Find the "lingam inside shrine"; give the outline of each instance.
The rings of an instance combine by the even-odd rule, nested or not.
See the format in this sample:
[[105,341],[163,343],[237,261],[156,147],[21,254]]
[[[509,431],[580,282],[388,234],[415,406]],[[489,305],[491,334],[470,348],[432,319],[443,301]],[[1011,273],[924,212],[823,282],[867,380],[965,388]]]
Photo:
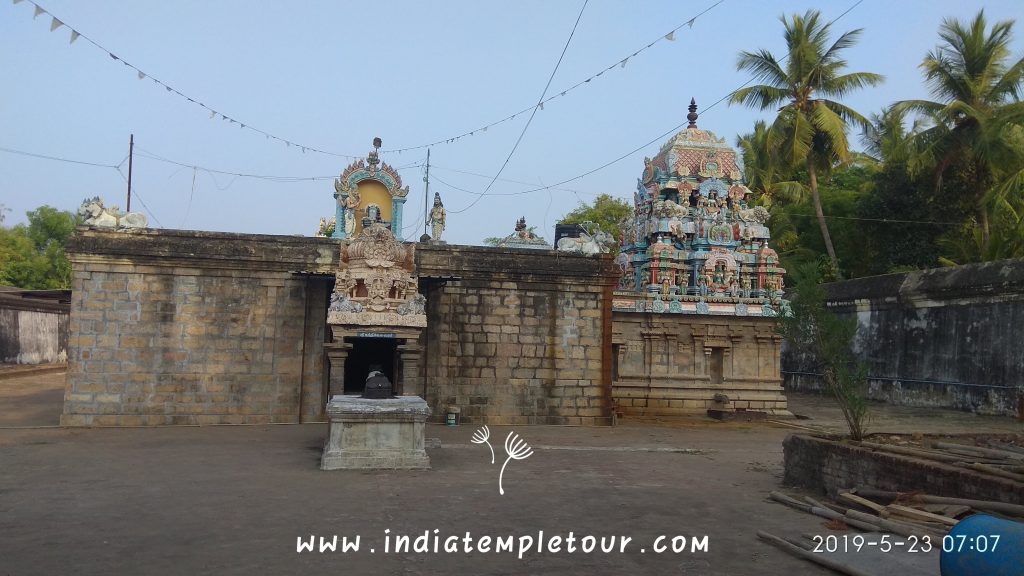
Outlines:
[[736,153],[723,139],[697,127],[697,104],[691,100],[688,126],[665,143],[654,159],[648,157],[634,196],[634,214],[625,231],[620,255],[615,259],[623,274],[613,299],[614,395],[619,411],[628,414],[659,415],[716,410],[749,410],[786,413],[779,362],[781,340],[773,328],[783,294],[783,269],[778,266],[778,254],[768,246],[767,209],[751,205],[750,190],[744,186]]

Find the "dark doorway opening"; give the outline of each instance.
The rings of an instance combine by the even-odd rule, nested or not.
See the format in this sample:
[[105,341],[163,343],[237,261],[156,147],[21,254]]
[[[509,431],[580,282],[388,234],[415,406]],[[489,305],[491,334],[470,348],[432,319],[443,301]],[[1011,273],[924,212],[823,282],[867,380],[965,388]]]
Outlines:
[[344,394],[363,394],[365,382],[370,371],[377,370],[381,372],[396,386],[395,375],[395,360],[398,341],[394,338],[352,337],[345,340],[354,344],[345,362]]

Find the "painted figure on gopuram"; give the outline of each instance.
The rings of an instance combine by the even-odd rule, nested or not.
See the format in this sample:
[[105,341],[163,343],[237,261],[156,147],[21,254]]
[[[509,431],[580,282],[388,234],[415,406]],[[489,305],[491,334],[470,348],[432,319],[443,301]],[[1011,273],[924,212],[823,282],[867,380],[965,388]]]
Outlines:
[[622,311],[775,316],[782,301],[784,269],[780,268],[777,253],[769,247],[768,212],[764,207],[751,205],[751,192],[744,184],[736,153],[723,139],[697,127],[697,104],[691,99],[687,127],[667,142],[653,159],[645,158],[645,167],[634,195],[634,214],[624,227],[621,252],[616,261],[623,273],[613,304],[614,309]]

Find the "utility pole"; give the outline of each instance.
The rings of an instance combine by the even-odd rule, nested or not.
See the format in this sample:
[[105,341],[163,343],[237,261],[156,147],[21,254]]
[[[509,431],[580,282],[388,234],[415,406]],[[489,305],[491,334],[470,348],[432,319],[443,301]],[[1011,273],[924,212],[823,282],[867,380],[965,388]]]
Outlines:
[[429,215],[429,180],[430,158],[430,148],[428,148],[426,164],[426,170],[424,180],[426,184],[425,189],[424,214],[424,235],[427,234]]
[[131,190],[132,168],[134,141],[133,134],[130,134],[130,138],[129,155],[128,159],[129,163],[127,183],[128,187],[126,212],[131,212]]

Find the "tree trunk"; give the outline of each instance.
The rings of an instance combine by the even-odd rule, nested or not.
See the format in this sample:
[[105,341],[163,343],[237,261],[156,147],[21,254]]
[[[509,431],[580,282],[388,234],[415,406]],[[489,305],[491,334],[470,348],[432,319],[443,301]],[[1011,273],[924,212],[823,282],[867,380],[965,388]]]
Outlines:
[[984,205],[979,203],[978,211],[979,223],[982,229],[983,239],[983,244],[979,255],[980,261],[984,261],[989,250],[990,234],[990,227],[988,211]]
[[831,262],[834,272],[838,278],[841,278],[841,273],[826,221],[824,216],[818,189],[816,171],[812,158],[808,157],[807,165],[808,169],[810,186],[815,213],[818,221],[827,252]]

